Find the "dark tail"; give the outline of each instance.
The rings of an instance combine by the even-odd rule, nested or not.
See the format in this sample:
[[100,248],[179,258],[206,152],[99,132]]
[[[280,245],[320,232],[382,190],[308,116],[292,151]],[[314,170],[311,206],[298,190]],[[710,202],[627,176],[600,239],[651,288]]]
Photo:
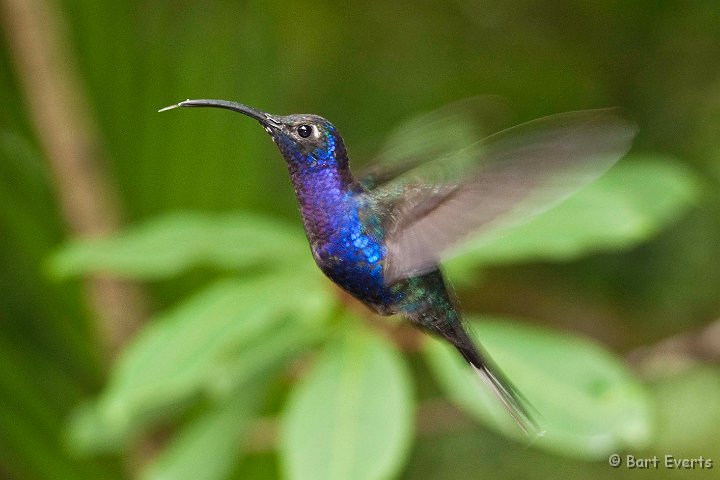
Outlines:
[[525,398],[494,363],[486,352],[481,352],[480,347],[473,344],[461,323],[456,330],[462,330],[462,333],[456,334],[451,338],[446,337],[456,348],[477,373],[484,383],[489,386],[523,432],[528,435],[534,434],[539,436],[543,433],[529,411],[528,407],[529,403]]
[[528,435],[534,434],[539,436],[543,433],[528,410],[529,403],[524,397],[493,362],[488,354],[472,341],[463,324],[458,311],[452,307],[440,311],[431,307],[427,309],[406,314],[413,324],[435,335],[443,338],[451,343],[474,369],[482,380],[489,386],[521,429]]
[[407,282],[413,282],[401,311],[405,314],[412,323],[419,328],[449,341],[461,354],[496,395],[520,428],[528,435],[532,433],[541,436],[542,432],[526,407],[530,405],[514,386],[493,363],[488,354],[472,341],[464,325],[451,293],[440,270],[436,270],[419,277],[410,278]]

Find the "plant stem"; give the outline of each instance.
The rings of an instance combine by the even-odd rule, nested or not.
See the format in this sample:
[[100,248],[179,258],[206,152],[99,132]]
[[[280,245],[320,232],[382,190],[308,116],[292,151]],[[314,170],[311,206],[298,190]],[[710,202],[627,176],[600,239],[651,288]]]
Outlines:
[[[18,80],[25,97],[38,140],[44,150],[64,219],[71,234],[85,238],[97,238],[107,236],[119,228],[121,215],[117,192],[101,161],[102,155],[99,129],[93,120],[83,91],[58,7],[54,2],[43,0],[0,0],[0,16],[15,63]],[[139,289],[128,283],[96,276],[86,280],[86,290],[89,302],[97,319],[97,326],[110,360],[138,328],[145,317],[144,299]]]

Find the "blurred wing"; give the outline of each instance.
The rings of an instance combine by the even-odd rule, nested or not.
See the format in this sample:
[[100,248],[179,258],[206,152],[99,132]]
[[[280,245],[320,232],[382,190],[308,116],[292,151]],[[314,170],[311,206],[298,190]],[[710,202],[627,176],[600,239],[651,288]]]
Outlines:
[[472,97],[451,103],[431,112],[413,117],[397,126],[387,138],[381,150],[369,167],[361,170],[356,176],[366,189],[373,189],[394,180],[409,171],[424,165],[433,164],[432,168],[426,168],[424,178],[429,183],[446,183],[462,175],[462,167],[456,163],[450,168],[441,168],[448,163],[440,161],[471,145],[506,126],[505,118],[509,117],[508,110],[500,97],[487,95]]
[[421,163],[367,192],[383,222],[387,251],[384,267],[385,282],[390,283],[400,278],[425,273],[435,268],[441,257],[470,234],[519,224],[552,207],[601,175],[628,151],[637,129],[633,122],[623,117],[621,109],[603,109],[565,113],[538,119],[503,131],[434,161]]

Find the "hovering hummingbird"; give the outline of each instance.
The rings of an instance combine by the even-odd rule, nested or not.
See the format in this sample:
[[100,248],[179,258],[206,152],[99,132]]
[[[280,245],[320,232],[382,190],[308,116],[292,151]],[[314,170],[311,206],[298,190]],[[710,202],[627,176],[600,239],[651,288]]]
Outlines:
[[257,120],[274,141],[287,163],[313,256],[320,269],[335,283],[380,315],[403,314],[413,325],[450,342],[493,391],[523,431],[539,431],[522,395],[494,364],[485,351],[470,339],[453,295],[439,268],[440,260],[470,234],[518,224],[555,205],[602,174],[628,151],[637,128],[616,108],[572,112],[541,118],[500,132],[483,139],[465,137],[459,144],[453,135],[464,128],[463,122],[447,123],[448,115],[429,116],[424,126],[415,130],[418,147],[394,154],[360,179],[352,175],[345,143],[334,125],[320,116],[307,114],[276,116],[236,102],[202,99],[183,101],[159,111],[182,107],[212,107],[232,110]]

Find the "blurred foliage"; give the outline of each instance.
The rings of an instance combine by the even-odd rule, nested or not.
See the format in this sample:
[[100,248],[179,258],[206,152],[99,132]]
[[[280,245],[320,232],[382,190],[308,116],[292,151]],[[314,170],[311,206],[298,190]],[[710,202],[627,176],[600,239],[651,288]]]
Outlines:
[[[720,309],[720,257],[719,146],[716,133],[720,123],[720,12],[712,2],[549,1],[377,3],[196,2],[75,0],[60,2],[72,48],[130,228],[105,241],[70,240],[46,162],[6,43],[0,43],[0,286],[0,477],[24,479],[145,478],[558,478],[635,477],[639,472],[607,467],[607,454],[706,456],[718,461],[720,371],[714,363],[668,361],[659,375],[635,374],[620,357],[631,349],[715,320]],[[434,341],[422,342],[421,351],[399,352],[373,324],[345,306],[311,261],[283,163],[263,131],[244,118],[214,111],[158,115],[156,109],[188,97],[236,99],[276,113],[311,111],[334,120],[358,164],[375,153],[395,124],[409,115],[485,92],[502,95],[514,109],[513,123],[564,110],[620,105],[626,107],[641,127],[633,153],[596,183],[531,222],[499,235],[474,238],[448,266],[464,306],[492,315],[475,324],[479,339],[539,411],[545,437],[524,441],[451,353]],[[152,317],[109,367],[80,279],[93,273],[140,281],[151,299]],[[489,312],[478,293],[495,287],[512,292]],[[512,298],[532,283],[532,299],[519,302]],[[658,469],[654,478],[674,478],[687,472]],[[567,324],[600,340],[568,332]]]
[[[288,478],[385,478],[400,467],[412,426],[409,417],[413,410],[406,369],[382,341],[357,328],[363,319],[346,317],[341,343],[328,333],[336,328],[329,318],[339,306],[307,254],[301,251],[303,233],[251,214],[207,215],[183,213],[152,220],[109,240],[72,242],[51,259],[50,268],[57,275],[75,275],[99,272],[123,278],[155,279],[173,275],[201,265],[245,273],[240,278],[219,281],[155,320],[124,350],[100,399],[78,411],[71,425],[71,443],[82,452],[115,450],[126,445],[144,428],[177,416],[203,398],[217,405],[185,427],[193,433],[197,423],[214,425],[213,417],[224,417],[228,402],[240,402],[246,412],[257,391],[243,386],[246,382],[264,382],[279,365],[308,348],[314,341],[328,336],[328,351],[303,381],[294,388],[281,415],[280,450]],[[641,384],[615,359],[587,341],[513,325],[511,319],[481,327],[483,342],[542,414],[540,422],[547,433],[533,442],[538,448],[596,460],[626,446],[637,448],[648,445],[651,429],[650,408]],[[610,245],[630,245],[656,229],[695,195],[696,187],[689,172],[660,160],[646,161],[615,169],[605,180],[542,215],[536,221],[505,231],[501,240],[473,244],[457,263],[472,272],[498,244],[523,245],[518,261],[545,255],[547,244],[543,239],[557,236],[557,210],[565,210],[564,258]],[[516,426],[455,352],[435,342],[427,343],[428,360],[442,387],[459,406],[505,434],[523,441]],[[149,478],[171,478],[175,471],[191,472],[195,469],[178,467],[182,457],[172,451],[186,452],[187,435],[182,430],[163,456],[150,469]],[[609,228],[599,240],[582,226],[602,224],[608,198],[616,200],[611,217],[626,225],[631,220],[642,227]],[[215,462],[225,466],[241,456],[236,449],[213,450]],[[654,202],[655,188],[638,188],[636,178],[649,178],[665,192],[665,202]],[[224,469],[206,469],[205,478],[224,478]],[[227,433],[232,438],[239,433],[230,428]],[[242,430],[247,422],[237,421]]]

